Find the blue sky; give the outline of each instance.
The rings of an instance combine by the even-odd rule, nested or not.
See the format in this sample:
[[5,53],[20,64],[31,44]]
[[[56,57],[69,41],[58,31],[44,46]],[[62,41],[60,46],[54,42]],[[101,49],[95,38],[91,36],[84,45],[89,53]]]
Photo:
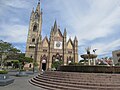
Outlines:
[[[112,51],[120,48],[120,0],[41,0],[41,7],[43,10],[43,17],[42,34],[43,36],[47,35],[48,36],[55,20],[56,18],[59,27],[63,33],[64,28],[67,28],[67,32],[68,38],[71,37],[72,39],[76,36],[77,36],[79,43],[79,55],[85,53],[85,48],[89,46],[91,46],[91,50],[95,49],[95,48],[99,49],[95,52],[101,57],[112,56]],[[11,43],[16,47],[20,49],[24,52],[25,52],[26,43],[28,31],[30,16],[33,6],[35,10],[38,0],[0,0],[0,40],[2,39],[3,40]]]

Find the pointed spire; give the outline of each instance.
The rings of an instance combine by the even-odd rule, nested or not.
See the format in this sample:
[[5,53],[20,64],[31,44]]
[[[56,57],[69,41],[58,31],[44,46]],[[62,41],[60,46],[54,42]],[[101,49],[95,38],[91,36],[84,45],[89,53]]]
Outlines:
[[78,42],[77,37],[75,35],[74,41],[77,42]]
[[34,12],[38,12],[36,13],[40,14],[40,0],[38,2],[37,8],[36,6],[36,11]]
[[64,30],[64,33],[63,33],[65,37],[67,34],[66,27]]
[[43,9],[41,7],[41,16],[43,13]]
[[38,2],[38,4],[40,4],[40,0]]
[[42,41],[43,43],[46,39],[48,43],[49,41],[47,35],[46,35]]
[[70,42],[73,46],[73,40],[72,42],[71,36],[68,40],[68,44]]
[[32,13],[34,13],[34,8],[33,6]]
[[57,23],[55,19],[54,26],[55,27],[57,27]]
[[33,7],[30,18],[32,19],[34,15],[34,9]]
[[74,40],[77,40],[77,37],[75,36]]
[[54,31],[53,28],[52,26],[50,34],[52,36]]
[[57,27],[57,23],[55,19],[54,26],[54,33],[56,33],[58,29]]

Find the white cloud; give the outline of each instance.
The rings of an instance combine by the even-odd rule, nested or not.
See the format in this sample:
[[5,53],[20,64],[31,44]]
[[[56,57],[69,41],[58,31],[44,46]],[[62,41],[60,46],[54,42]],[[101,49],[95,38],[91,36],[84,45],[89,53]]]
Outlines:
[[[111,27],[119,23],[120,19],[119,17],[120,15],[120,9],[119,5],[118,0],[115,1],[111,0],[107,0],[97,1],[99,0],[95,1],[95,0],[94,1],[90,3],[90,7],[91,7],[88,12],[90,12],[83,16],[81,15],[82,11],[80,13],[79,11],[79,7],[77,6],[71,7],[71,3],[70,2],[65,5],[66,9],[64,13],[69,13],[65,15],[70,15],[68,16],[63,16],[65,17],[69,17],[69,19],[67,18],[65,18],[66,22],[67,23],[69,24],[70,22],[70,26],[73,28],[72,32],[73,30],[76,32],[71,34],[76,35],[79,37],[79,40],[83,40],[84,39],[88,40],[92,40],[96,38],[103,37],[112,33],[113,33],[114,30],[110,28],[113,28]],[[74,10],[79,12],[74,12],[73,9],[76,9]]]
[[120,39],[118,39],[112,42],[106,43],[97,43],[97,42],[93,45],[92,46],[92,50],[96,48],[97,49],[99,49],[95,52],[99,55],[104,55],[105,54],[106,55],[110,53],[111,53],[111,57],[112,55],[112,51],[116,50],[114,49],[120,46]]
[[21,25],[2,25],[2,30],[0,34],[0,38],[4,39],[6,41],[14,43],[22,43],[26,42],[27,38],[26,40],[27,36],[28,31],[27,33],[28,27],[27,26]]
[[[99,42],[95,41],[94,43],[90,44],[89,45],[89,41],[92,41],[98,38],[100,38],[98,39],[106,37],[109,39],[112,34],[114,34],[114,32],[118,32],[118,30],[113,28],[114,27],[117,25],[119,25],[120,27],[120,0],[50,0],[52,1],[46,0],[42,0],[43,4],[41,5],[44,7],[43,10],[43,16],[46,16],[46,19],[51,20],[50,18],[58,19],[55,17],[57,17],[63,20],[60,20],[65,22],[58,22],[61,24],[65,23],[68,33],[68,37],[70,37],[71,35],[72,40],[74,36],[78,36],[77,37],[79,41],[79,45],[85,45],[81,48],[91,45],[93,49],[96,48],[98,48],[97,53],[100,55],[109,53],[117,47],[119,46],[120,39],[119,41],[118,37],[117,40],[109,42],[105,42],[103,39],[103,42]],[[26,42],[27,34],[28,27],[24,25],[19,24],[15,24],[11,26],[11,23],[13,23],[20,22],[24,21],[24,17],[23,20],[20,20],[18,16],[16,14],[16,17],[10,19],[11,22],[10,25],[8,22],[7,24],[2,22],[3,23],[0,27],[4,28],[1,30],[3,30],[1,34],[0,32],[0,38],[5,38],[3,39],[10,42],[14,42],[18,43],[20,42],[22,43]],[[2,0],[0,1],[3,5],[1,9],[0,7],[0,15],[5,13],[3,13],[4,10],[9,8],[10,7],[16,8],[29,9],[31,10],[33,6],[33,2],[36,4],[38,4],[33,1],[21,0]],[[46,26],[45,31],[47,27],[51,27],[52,26],[48,26],[48,22],[44,22],[45,19],[43,17],[43,24]],[[42,33],[45,32],[46,34],[51,32],[48,32],[42,31]],[[48,16],[52,15],[54,16],[50,17]],[[54,15],[59,15],[57,16],[53,17],[55,16]],[[51,21],[52,23],[55,21]],[[44,4],[46,4],[46,5],[42,5]],[[20,11],[21,13],[23,12],[21,11]],[[116,35],[113,36],[116,37]]]
[[[87,13],[84,13],[84,11],[80,10],[80,5],[82,5],[83,4],[76,1],[76,0],[74,1],[70,0],[69,2],[63,1],[65,3],[62,6],[62,8],[65,10],[61,10],[61,16],[63,16],[62,18],[64,19],[67,24],[69,24],[67,28],[71,31],[69,34],[69,35],[73,36],[77,35],[77,36],[79,40],[79,45],[83,45],[84,44],[89,45],[89,43],[83,41],[91,41],[98,38],[102,38],[106,37],[110,38],[109,36],[115,32],[117,32],[118,31],[113,28],[114,27],[117,25],[120,25],[120,1],[118,0],[99,0],[101,1],[95,0],[87,0],[88,8],[85,9],[87,9]],[[98,54],[100,55],[104,54],[108,54],[109,53],[117,47],[119,46],[119,40],[117,40],[109,43],[109,45],[105,45],[107,44],[103,41],[104,42],[100,43],[96,41],[93,43],[97,43],[92,46],[99,48],[102,50],[98,50]]]
[[21,0],[1,0],[0,3],[8,7],[18,8],[22,8],[27,9],[30,7],[31,7],[33,1]]

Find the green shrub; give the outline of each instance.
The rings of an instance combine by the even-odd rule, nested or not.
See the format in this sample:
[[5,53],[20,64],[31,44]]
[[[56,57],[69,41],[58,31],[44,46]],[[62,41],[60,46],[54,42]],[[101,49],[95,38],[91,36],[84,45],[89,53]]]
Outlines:
[[56,61],[52,63],[51,67],[56,69],[57,70],[60,65],[64,63],[61,61]]
[[13,64],[19,63],[19,60],[12,60],[11,63],[15,63]]
[[9,71],[2,70],[1,69],[0,74],[7,74],[8,72]]

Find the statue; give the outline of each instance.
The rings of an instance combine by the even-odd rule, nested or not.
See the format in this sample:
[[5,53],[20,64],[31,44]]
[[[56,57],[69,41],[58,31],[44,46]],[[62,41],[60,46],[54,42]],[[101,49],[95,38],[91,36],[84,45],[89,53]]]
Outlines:
[[88,55],[89,54],[90,54],[91,47],[89,47],[85,48],[85,49]]

